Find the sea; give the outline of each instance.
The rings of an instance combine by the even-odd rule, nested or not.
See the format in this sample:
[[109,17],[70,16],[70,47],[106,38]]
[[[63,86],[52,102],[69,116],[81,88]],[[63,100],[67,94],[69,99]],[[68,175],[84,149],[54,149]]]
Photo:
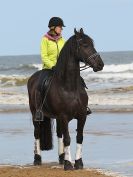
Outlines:
[[[88,88],[87,91],[89,98],[88,104],[92,110],[97,111],[133,111],[133,55],[133,51],[122,51],[120,52],[101,52],[100,54],[102,58],[104,63],[104,67],[102,71],[97,72],[93,72],[92,68],[87,69],[81,72],[81,76],[83,77]],[[4,111],[10,109],[27,109],[28,105],[27,86],[26,86],[28,78],[34,73],[42,68],[41,60],[40,55],[23,55],[19,56],[0,56],[0,111]]]

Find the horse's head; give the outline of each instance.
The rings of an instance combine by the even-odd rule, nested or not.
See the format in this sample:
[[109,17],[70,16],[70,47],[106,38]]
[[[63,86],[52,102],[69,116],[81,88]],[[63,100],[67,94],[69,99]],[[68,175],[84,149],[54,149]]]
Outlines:
[[100,56],[97,52],[94,47],[93,41],[90,37],[85,34],[84,33],[82,27],[78,33],[75,28],[74,30],[76,38],[77,46],[77,56],[79,59],[79,61],[84,62],[86,66],[87,65],[93,68],[93,71],[96,72],[102,70],[104,66],[104,64]]

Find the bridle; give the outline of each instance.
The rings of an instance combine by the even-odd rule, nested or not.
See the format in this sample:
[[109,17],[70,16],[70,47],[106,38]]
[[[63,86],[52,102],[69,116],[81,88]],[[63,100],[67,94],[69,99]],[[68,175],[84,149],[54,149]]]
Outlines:
[[[81,68],[80,71],[82,71],[91,67],[90,64],[88,67],[88,64],[83,57],[82,60],[83,60],[85,64],[84,65],[79,68]],[[86,60],[91,60],[91,59],[100,55],[98,52],[95,52],[95,53],[88,57]],[[83,40],[82,38],[79,39],[75,41],[77,41],[77,47],[78,45],[77,49],[77,52],[80,53],[80,46],[79,42]]]

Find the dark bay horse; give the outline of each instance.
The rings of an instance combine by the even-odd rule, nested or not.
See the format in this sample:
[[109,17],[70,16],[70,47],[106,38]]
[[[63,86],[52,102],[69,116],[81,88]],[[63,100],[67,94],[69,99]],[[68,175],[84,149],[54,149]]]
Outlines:
[[29,104],[32,115],[34,128],[35,145],[34,156],[34,165],[41,165],[41,150],[48,150],[52,149],[52,128],[51,121],[54,117],[56,119],[57,127],[57,132],[59,147],[58,146],[59,158],[59,162],[64,164],[64,170],[70,170],[74,168],[71,162],[70,143],[71,140],[70,137],[68,125],[72,119],[77,119],[77,134],[76,139],[77,145],[74,169],[83,169],[82,154],[83,131],[86,120],[88,99],[87,93],[81,83],[80,72],[80,62],[82,62],[86,65],[90,66],[93,70],[95,72],[102,70],[104,65],[102,60],[100,56],[96,51],[94,47],[93,40],[83,32],[82,27],[78,33],[75,28],[74,32],[75,34],[67,41],[62,49],[58,58],[55,71],[53,75],[52,80],[48,89],[46,97],[44,95],[40,95],[43,101],[45,98],[45,102],[42,106],[43,117],[43,121],[36,121],[35,116],[36,115],[38,98],[36,98],[36,94],[38,87],[39,78],[42,72],[42,70],[35,73],[31,76],[28,82]]

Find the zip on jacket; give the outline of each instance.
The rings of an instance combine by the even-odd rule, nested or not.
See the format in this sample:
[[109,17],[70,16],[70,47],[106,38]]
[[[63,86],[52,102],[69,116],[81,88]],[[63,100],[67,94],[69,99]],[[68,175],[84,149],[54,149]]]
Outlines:
[[50,69],[54,66],[56,65],[57,59],[60,52],[65,43],[65,40],[61,37],[58,39],[52,40],[52,37],[50,37],[47,35],[46,35],[42,38],[41,45],[41,51],[42,67],[44,69]]

